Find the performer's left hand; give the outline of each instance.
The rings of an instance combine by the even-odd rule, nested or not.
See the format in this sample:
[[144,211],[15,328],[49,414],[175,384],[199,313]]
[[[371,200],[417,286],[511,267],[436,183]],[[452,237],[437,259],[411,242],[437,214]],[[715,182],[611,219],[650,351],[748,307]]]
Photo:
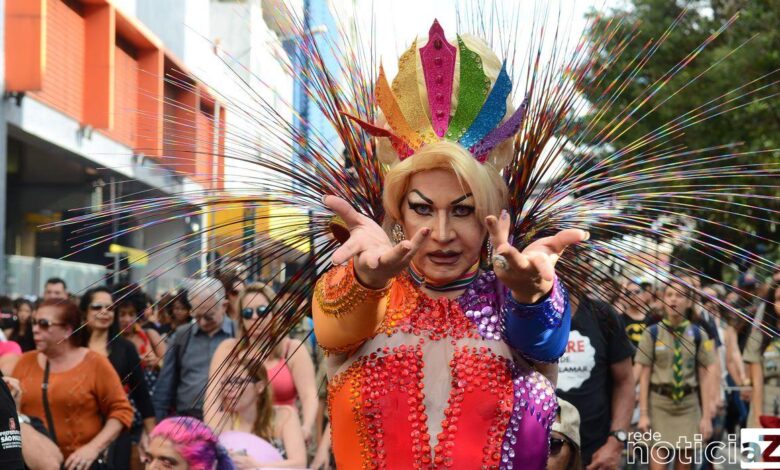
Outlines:
[[493,257],[502,256],[506,263],[494,263],[494,271],[501,282],[511,291],[514,298],[519,302],[529,304],[535,303],[544,295],[551,290],[555,272],[555,265],[563,252],[568,246],[585,241],[589,238],[588,232],[578,229],[566,229],[553,236],[545,237],[535,241],[521,252],[509,243],[509,238],[511,223],[509,215],[506,211],[502,211],[500,219],[493,216],[486,217],[485,221],[493,247]]

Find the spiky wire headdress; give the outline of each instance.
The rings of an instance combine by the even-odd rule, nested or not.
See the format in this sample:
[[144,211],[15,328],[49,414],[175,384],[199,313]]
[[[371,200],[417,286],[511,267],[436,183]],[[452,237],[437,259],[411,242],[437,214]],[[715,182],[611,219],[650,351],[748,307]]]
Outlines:
[[[445,140],[457,143],[469,150],[478,161],[484,163],[489,153],[504,141],[514,136],[521,127],[527,105],[526,100],[502,123],[507,111],[507,100],[512,90],[512,84],[504,62],[492,88],[483,68],[482,57],[475,51],[470,49],[461,37],[457,36],[457,48],[449,43],[439,22],[435,19],[429,31],[428,43],[418,50],[416,39],[399,60],[398,72],[391,88],[381,66],[375,88],[375,100],[392,130],[387,130],[345,113],[371,135],[389,139],[400,160],[406,159],[426,144]],[[418,86],[418,56],[421,61],[427,99],[427,108]],[[458,91],[454,91],[456,61],[459,65]],[[453,98],[457,98],[456,109],[452,109]]]

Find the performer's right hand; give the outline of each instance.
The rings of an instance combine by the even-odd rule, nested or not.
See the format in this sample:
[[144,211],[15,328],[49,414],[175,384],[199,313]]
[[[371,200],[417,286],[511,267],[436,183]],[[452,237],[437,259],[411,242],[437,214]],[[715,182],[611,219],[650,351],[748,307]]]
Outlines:
[[431,232],[430,228],[422,228],[409,240],[405,240],[395,245],[391,241],[383,229],[374,221],[358,212],[345,200],[336,196],[325,195],[322,202],[337,214],[346,223],[350,233],[349,239],[333,253],[332,260],[333,264],[342,264],[354,257],[354,265],[357,276],[362,283],[368,287],[378,289],[385,287],[391,280],[407,267],[413,256]]

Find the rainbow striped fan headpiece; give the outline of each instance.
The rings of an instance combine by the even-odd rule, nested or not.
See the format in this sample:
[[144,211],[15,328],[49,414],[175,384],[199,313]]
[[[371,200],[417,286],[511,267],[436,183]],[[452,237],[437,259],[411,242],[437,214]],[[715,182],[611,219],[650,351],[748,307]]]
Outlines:
[[[447,42],[443,29],[435,19],[429,31],[428,43],[419,50],[427,95],[427,112],[418,86],[417,41],[399,58],[398,74],[390,87],[381,65],[375,89],[375,98],[389,125],[389,130],[369,123],[351,115],[346,115],[373,136],[388,138],[399,156],[400,160],[404,160],[426,144],[445,140],[457,143],[470,151],[478,161],[484,162],[491,151],[503,141],[515,135],[521,127],[526,108],[526,101],[505,121],[501,122],[507,111],[507,99],[513,87],[504,63],[492,88],[485,74],[480,56],[468,48],[461,37],[457,36],[457,48]],[[456,110],[451,109],[456,60],[456,54],[460,54],[459,83]]]

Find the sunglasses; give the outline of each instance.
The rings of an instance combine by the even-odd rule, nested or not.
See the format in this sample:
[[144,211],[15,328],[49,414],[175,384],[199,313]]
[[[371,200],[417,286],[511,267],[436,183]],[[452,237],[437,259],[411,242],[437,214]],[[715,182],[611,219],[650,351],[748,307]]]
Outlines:
[[262,318],[266,316],[270,311],[269,306],[267,305],[262,305],[254,309],[248,307],[243,309],[241,313],[243,318],[247,320],[251,320],[257,313],[257,318]]
[[101,310],[110,308],[111,305],[109,304],[102,304],[96,303],[94,304],[90,304],[89,307],[90,310]]
[[38,326],[42,330],[48,330],[52,326],[65,326],[65,323],[60,323],[52,322],[47,319],[40,319],[32,318],[31,322],[33,326]]
[[564,439],[552,437],[550,439],[550,455],[557,455],[562,449],[564,444],[568,442]]

